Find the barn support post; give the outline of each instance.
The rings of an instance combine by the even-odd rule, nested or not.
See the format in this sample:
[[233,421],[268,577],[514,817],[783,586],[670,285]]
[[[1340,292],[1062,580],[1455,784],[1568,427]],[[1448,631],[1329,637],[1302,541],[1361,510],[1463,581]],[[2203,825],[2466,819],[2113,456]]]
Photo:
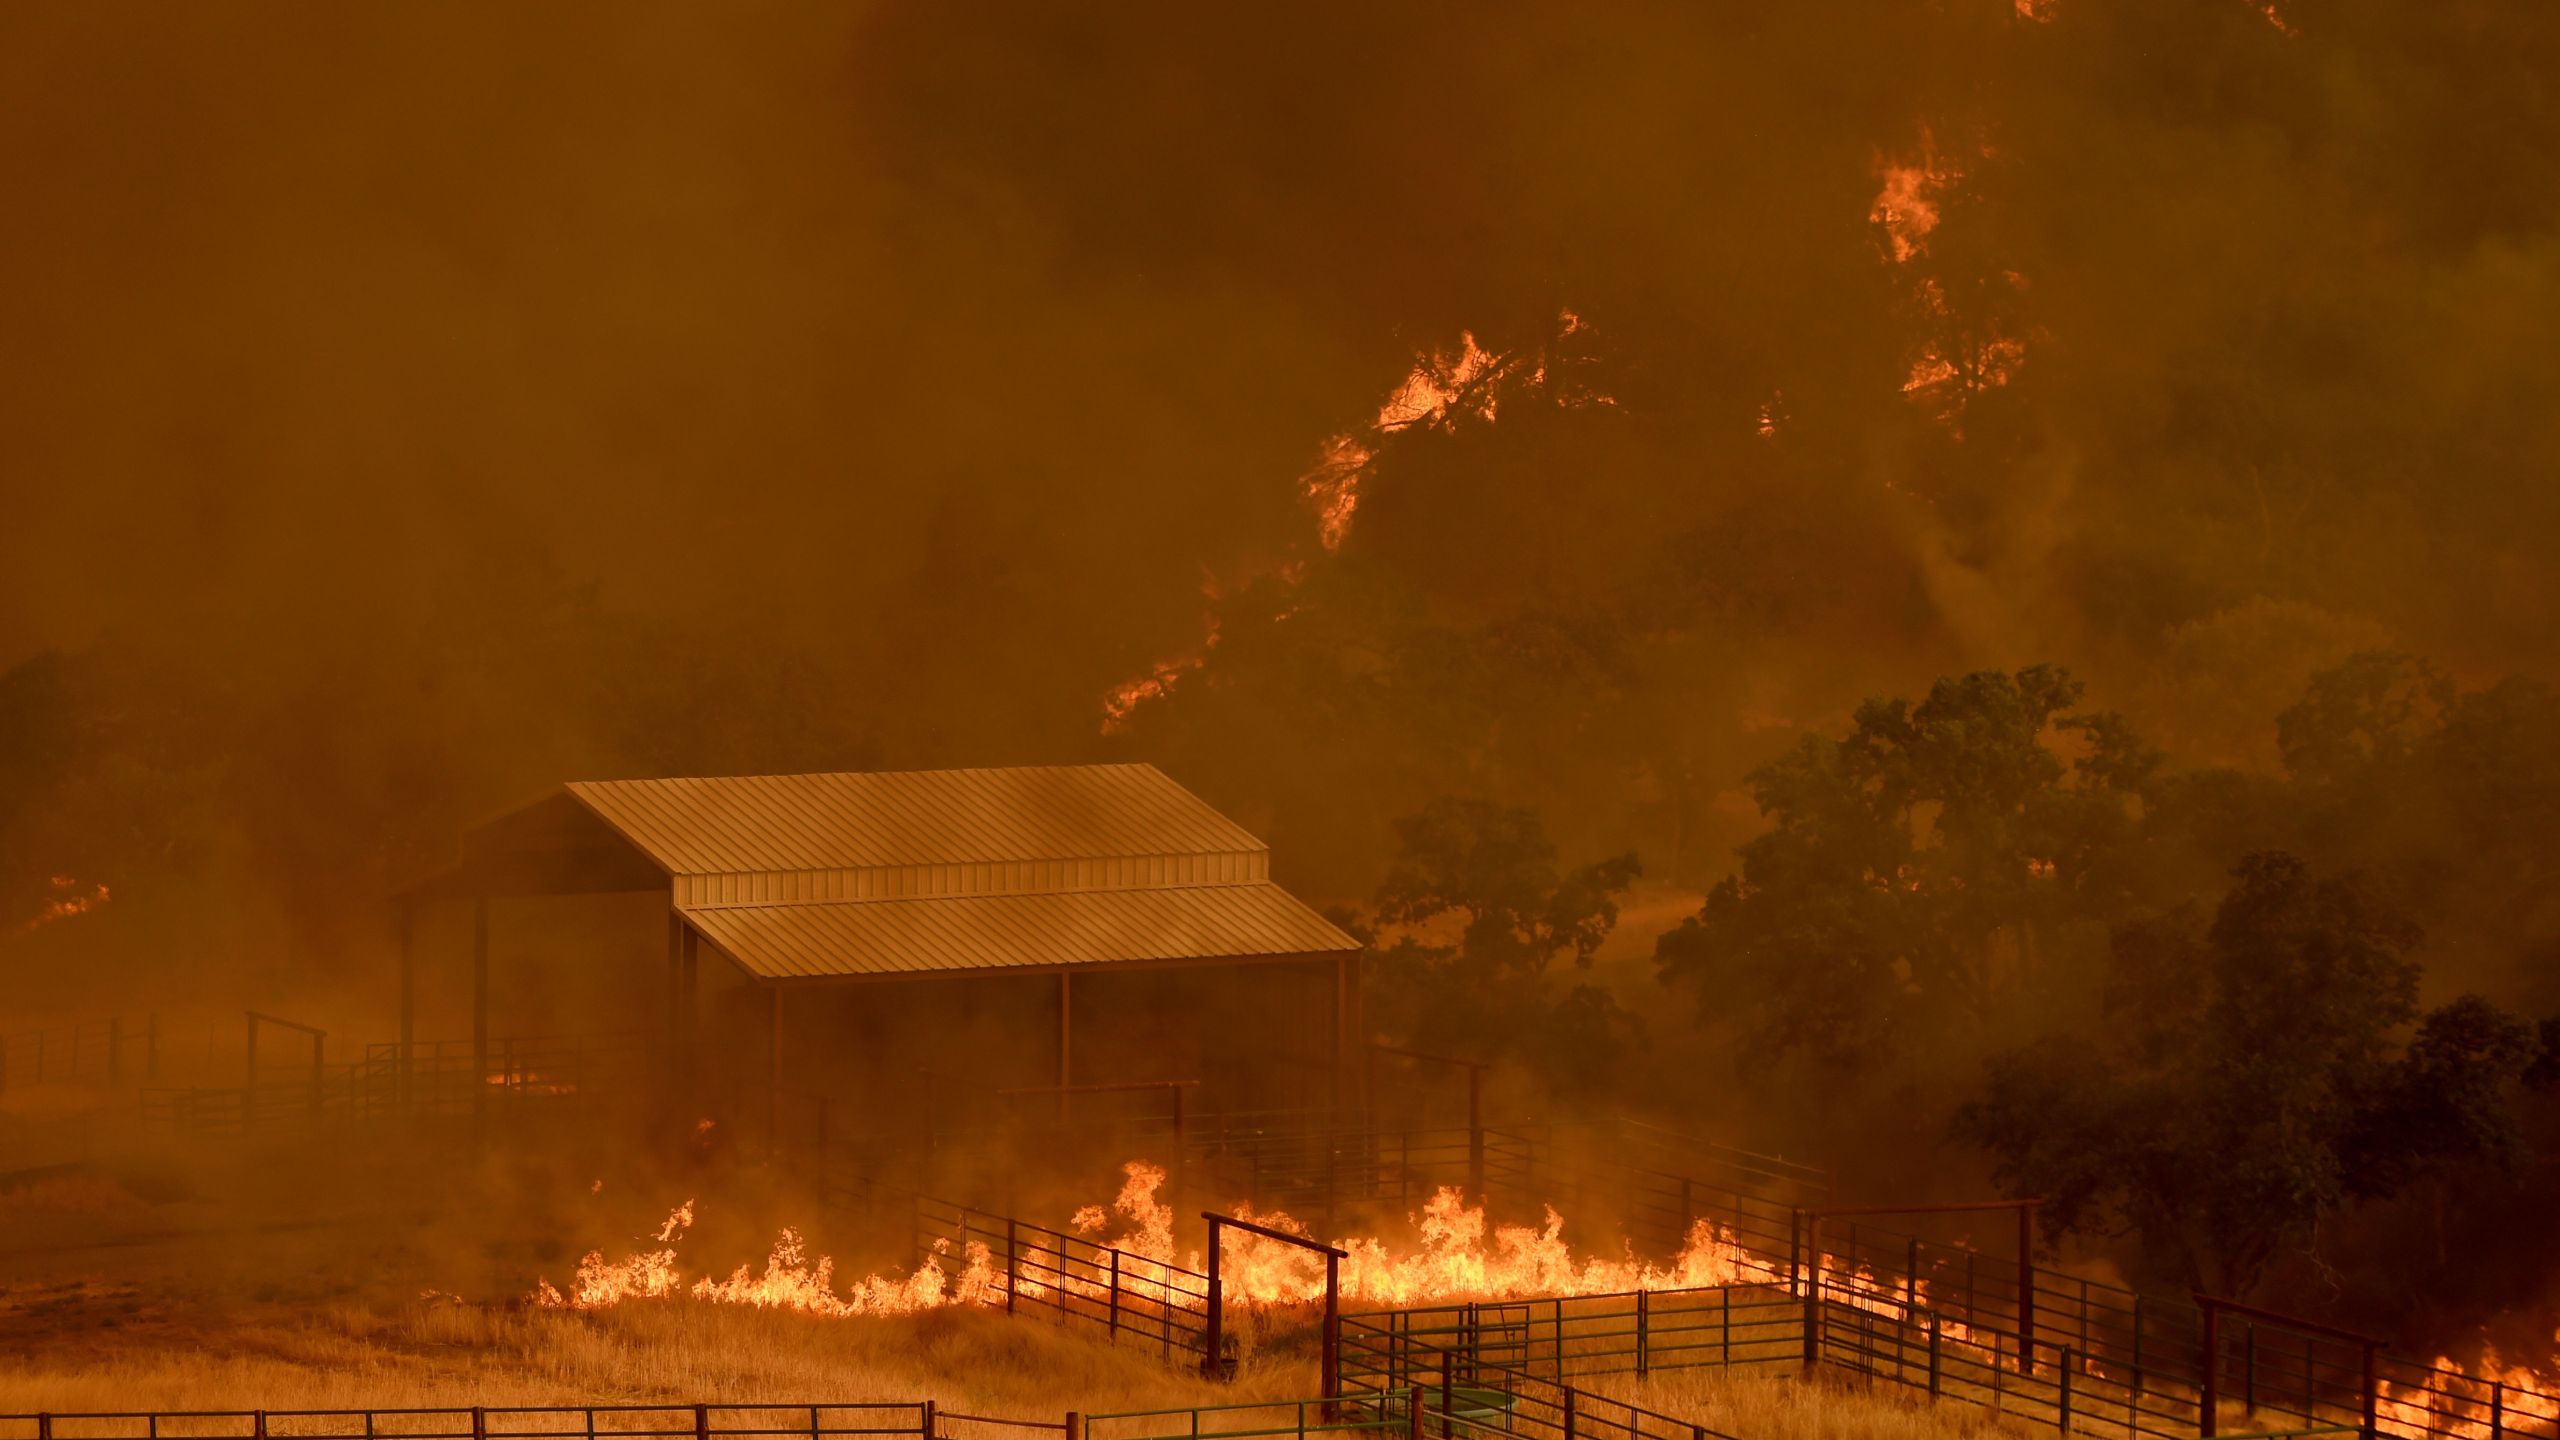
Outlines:
[[671,1062],[679,1058],[681,1043],[681,1001],[683,977],[683,937],[685,925],[682,915],[671,903],[667,916],[666,939],[666,970],[662,1000],[662,1040]]
[[778,983],[768,984],[768,1073],[766,1119],[766,1141],[769,1149],[778,1152],[781,1146],[779,1123],[783,1065],[782,1052],[783,1027],[782,1016],[782,986]]
[[680,1076],[689,1089],[699,1091],[699,997],[700,935],[690,924],[681,924],[680,945],[680,971],[678,993]]
[[1351,981],[1349,957],[1337,956],[1333,965],[1332,987],[1330,1072],[1332,1079],[1331,1108],[1335,1117],[1335,1127],[1339,1129],[1350,1099],[1347,1071],[1348,1057],[1348,1031]]
[[470,1081],[475,1131],[485,1117],[489,1060],[489,993],[490,903],[485,895],[473,900],[472,1034],[474,1066]]
[[395,913],[396,940],[398,951],[399,1050],[395,1078],[395,1094],[401,1109],[411,1105],[414,1087],[415,1000],[414,913],[412,905],[404,901],[397,905]]
[[1488,1203],[1486,1192],[1486,1150],[1482,1103],[1483,1065],[1469,1065],[1468,1070],[1468,1095],[1469,1173],[1470,1185],[1479,1205]]
[[1057,1002],[1057,1072],[1056,1121],[1062,1125],[1069,1119],[1069,1088],[1072,1083],[1071,1053],[1072,972],[1062,969],[1058,975]]

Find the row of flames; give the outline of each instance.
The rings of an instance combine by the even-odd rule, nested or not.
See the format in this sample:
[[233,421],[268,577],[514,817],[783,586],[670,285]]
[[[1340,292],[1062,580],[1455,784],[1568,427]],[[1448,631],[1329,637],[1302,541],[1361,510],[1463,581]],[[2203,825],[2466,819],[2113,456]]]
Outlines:
[[[1403,1237],[1357,1236],[1338,1239],[1340,1298],[1349,1304],[1396,1307],[1453,1301],[1560,1297],[1742,1285],[1790,1285],[1787,1269],[1741,1246],[1731,1231],[1702,1218],[1693,1222],[1680,1252],[1667,1264],[1647,1263],[1622,1244],[1617,1254],[1577,1254],[1563,1237],[1564,1219],[1550,1206],[1538,1226],[1496,1224],[1452,1187],[1434,1192]],[[798,1230],[782,1229],[763,1265],[687,1279],[678,1262],[677,1245],[694,1221],[693,1201],[674,1210],[646,1247],[617,1260],[589,1251],[565,1290],[542,1279],[528,1300],[538,1307],[584,1311],[679,1298],[837,1318],[901,1314],[1002,1300],[1009,1283],[986,1244],[941,1242],[904,1278],[872,1273],[839,1288],[830,1257],[811,1258]],[[2410,1440],[2488,1440],[2493,1388],[2503,1433],[2560,1432],[2560,1401],[2535,1371],[2490,1353],[2466,1374],[2442,1356],[2432,1384],[2384,1384],[2375,1409],[2381,1430]],[[1197,1310],[1203,1255],[1174,1244],[1175,1211],[1160,1195],[1167,1173],[1158,1165],[1133,1160],[1113,1201],[1076,1210],[1069,1228],[1094,1243],[1125,1301]],[[1303,1306],[1324,1297],[1323,1260],[1308,1250],[1247,1231],[1230,1231],[1221,1251],[1220,1270],[1227,1299],[1255,1307]],[[1919,1323],[1934,1307],[1927,1280],[1890,1278],[1824,1255],[1819,1282],[1825,1297],[1900,1323]],[[1113,1280],[1076,1278],[1058,1263],[1045,1279],[1017,1273],[1009,1285],[1023,1299],[1046,1299],[1058,1292],[1102,1303],[1111,1298]],[[1941,1344],[1962,1348],[1974,1363],[2015,1371],[2015,1346],[1939,1314]],[[1314,1234],[1289,1216],[1238,1205],[1234,1217],[1307,1239]],[[2073,1367],[2097,1379],[2122,1379],[2103,1361],[2081,1355]]]

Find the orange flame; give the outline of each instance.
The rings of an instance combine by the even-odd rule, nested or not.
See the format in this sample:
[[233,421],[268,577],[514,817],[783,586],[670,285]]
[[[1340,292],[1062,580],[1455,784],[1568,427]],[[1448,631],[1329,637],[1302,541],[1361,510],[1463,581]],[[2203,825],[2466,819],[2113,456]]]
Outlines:
[[57,874],[48,877],[49,893],[36,915],[19,926],[17,932],[22,935],[59,921],[87,913],[109,902],[111,891],[106,883],[98,883],[84,888],[74,876]]
[[1299,477],[1301,490],[1316,513],[1319,542],[1328,550],[1339,549],[1360,503],[1360,491],[1384,438],[1412,429],[1451,428],[1463,421],[1494,421],[1507,383],[1518,379],[1561,406],[1615,405],[1614,397],[1586,388],[1551,384],[1550,354],[1555,342],[1585,333],[1590,327],[1575,311],[1559,310],[1553,339],[1528,353],[1488,351],[1470,331],[1462,331],[1455,349],[1437,348],[1417,354],[1408,374],[1383,401],[1372,420],[1358,431],[1335,434],[1322,442],[1316,463]]
[[598,1250],[583,1256],[567,1294],[542,1278],[528,1299],[537,1307],[594,1311],[630,1302],[687,1296],[702,1303],[741,1305],[835,1318],[905,1313],[979,1300],[995,1282],[987,1246],[973,1241],[964,1250],[965,1266],[955,1282],[941,1263],[949,1244],[943,1243],[904,1279],[872,1274],[852,1283],[842,1294],[835,1289],[832,1257],[820,1256],[812,1265],[800,1233],[787,1227],[780,1232],[759,1275],[750,1265],[740,1265],[724,1280],[704,1276],[687,1284],[677,1263],[676,1244],[694,1221],[692,1200],[673,1211],[654,1237],[660,1246],[611,1262]]

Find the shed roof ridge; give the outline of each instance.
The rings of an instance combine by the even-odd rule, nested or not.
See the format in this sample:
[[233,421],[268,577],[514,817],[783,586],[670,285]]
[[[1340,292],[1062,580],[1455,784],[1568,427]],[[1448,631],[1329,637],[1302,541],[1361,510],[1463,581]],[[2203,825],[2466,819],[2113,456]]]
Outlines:
[[688,912],[696,910],[802,909],[847,906],[878,906],[946,904],[957,902],[1047,900],[1062,896],[1143,894],[1158,895],[1202,891],[1266,888],[1277,891],[1302,905],[1308,903],[1267,877],[1229,881],[1204,881],[1170,885],[1111,885],[1052,890],[969,892],[871,897],[816,897],[800,899],[723,902],[679,902],[675,908]]

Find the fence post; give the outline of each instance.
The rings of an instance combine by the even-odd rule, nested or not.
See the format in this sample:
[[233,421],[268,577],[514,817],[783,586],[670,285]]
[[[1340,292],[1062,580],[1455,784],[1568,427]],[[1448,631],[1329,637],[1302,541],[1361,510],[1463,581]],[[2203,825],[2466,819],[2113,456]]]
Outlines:
[[2034,1204],[2023,1203],[2018,1207],[2017,1268],[2021,1374],[2031,1376],[2034,1370],[2035,1286],[2033,1239]]
[[1820,1247],[1821,1217],[1818,1211],[1808,1216],[1803,1228],[1802,1248],[1804,1259],[1802,1362],[1809,1369],[1818,1362],[1821,1354],[1823,1317],[1819,1289],[1822,1271],[1822,1256]]
[[[695,1440],[708,1440],[709,1433],[707,1405],[700,1403],[693,1406]],[[475,1440],[485,1440],[485,1434],[475,1434]],[[475,1407],[475,1417],[480,1413]]]
[[1933,1401],[1941,1397],[1941,1329],[1939,1317],[1933,1312],[1928,1319],[1928,1392]]
[[2216,1433],[2218,1400],[2218,1308],[2208,1302],[2202,1308],[2202,1369],[2200,1395],[2199,1437],[2211,1437]]
[[[2246,1321],[2244,1325],[2243,1363],[2244,1413],[2253,1417],[2258,1409],[2256,1365],[2255,1321]],[[2305,1426],[2312,1424],[2309,1376],[2313,1373],[2310,1341],[2306,1337],[2306,1387]]]
[[1646,1377],[1649,1369],[1649,1306],[1650,1292],[1639,1290],[1635,1300],[1635,1373],[1640,1378]]
[[38,1440],[52,1440],[52,1418],[49,1412],[39,1412],[37,1416],[37,1432]]
[[1720,1352],[1721,1362],[1728,1367],[1733,1363],[1731,1352],[1731,1323],[1732,1285],[1720,1286]]
[[936,1440],[936,1402],[929,1398],[920,1403],[920,1426],[919,1433],[922,1440]]
[[1006,1273],[1007,1285],[1005,1307],[1007,1315],[1016,1313],[1016,1295],[1019,1277],[1018,1246],[1018,1221],[1008,1217],[1006,1224]]
[[2503,1440],[2503,1381],[2493,1381],[2490,1414],[2489,1440]]
[[1423,1440],[1423,1387],[1417,1383],[1408,1388],[1408,1440]]
[[2130,1392],[2137,1397],[2144,1392],[2143,1318],[2142,1297],[2138,1291],[2133,1297],[2132,1310],[2132,1368],[2129,1386]]
[[1121,1253],[1116,1247],[1110,1249],[1110,1281],[1108,1323],[1108,1333],[1115,1341],[1120,1322],[1122,1291],[1121,1262]]
[[[484,1407],[475,1405],[471,1411],[472,1435],[474,1440],[486,1440],[487,1431]],[[701,1428],[700,1409],[697,1405],[697,1432]]]
[[1439,1388],[1440,1394],[1441,1428],[1444,1435],[1449,1434],[1449,1422],[1453,1399],[1452,1354],[1444,1348],[1440,1353]]
[[1083,1414],[1073,1411],[1067,1411],[1064,1417],[1064,1440],[1084,1440],[1085,1427]]
[[1222,1376],[1223,1323],[1223,1287],[1221,1275],[1222,1228],[1219,1221],[1212,1217],[1209,1221],[1207,1247],[1203,1373],[1212,1380]]
[[262,1408],[253,1412],[253,1434],[261,1440],[265,1440],[267,1433],[267,1414]]
[[1570,1385],[1563,1389],[1562,1406],[1562,1430],[1563,1440],[1576,1440],[1576,1402],[1578,1391]]
[[2377,1440],[2378,1400],[2378,1367],[2377,1346],[2368,1341],[2363,1347],[2361,1383],[2362,1395],[2361,1440]]

